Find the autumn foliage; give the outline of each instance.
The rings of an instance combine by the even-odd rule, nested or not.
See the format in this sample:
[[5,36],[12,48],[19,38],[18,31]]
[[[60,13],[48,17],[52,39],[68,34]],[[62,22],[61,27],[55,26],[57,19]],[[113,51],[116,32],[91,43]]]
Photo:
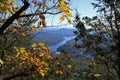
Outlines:
[[[55,76],[59,76],[56,78],[63,78],[64,75],[68,75],[69,71],[68,73],[66,70],[71,70],[72,68],[72,66],[69,61],[71,57],[67,55],[63,54],[59,52],[53,53],[50,52],[50,48],[46,47],[44,43],[35,43],[30,40],[30,32],[35,32],[38,30],[42,31],[40,30],[48,25],[45,24],[47,23],[45,15],[48,14],[52,15],[61,14],[60,20],[62,20],[62,22],[65,18],[70,21],[69,17],[71,17],[71,10],[68,4],[69,4],[70,0],[64,1],[66,0],[0,0],[0,44],[0,51],[1,55],[0,60],[0,69],[1,69],[0,73],[2,76],[0,79],[4,80],[8,80],[16,78],[18,79],[26,77],[30,79],[31,78],[50,78],[47,76],[52,76],[51,79],[53,78],[53,80]],[[31,45],[27,45],[30,43],[31,43]],[[37,23],[37,25],[34,24]],[[29,42],[24,42],[27,41]]]
[[[12,56],[6,56],[6,60],[8,64],[10,61],[12,65],[14,62],[14,66],[12,66],[10,70],[11,72],[15,72],[17,71],[19,72],[21,70],[25,70],[23,71],[27,74],[25,75],[32,75],[32,77],[35,77],[39,75],[39,76],[44,77],[48,75],[50,74],[48,73],[52,73],[51,72],[57,75],[62,75],[66,73],[64,70],[66,69],[70,70],[72,67],[72,66],[70,63],[69,64],[67,60],[71,59],[70,58],[70,56],[66,56],[61,54],[60,52],[52,53],[50,54],[49,52],[50,48],[45,47],[45,44],[44,43],[40,43],[36,44],[37,43],[32,43],[31,49],[28,50],[23,47],[20,48],[14,47],[16,54]],[[61,55],[62,55],[61,58],[60,57],[59,60],[57,56]]]

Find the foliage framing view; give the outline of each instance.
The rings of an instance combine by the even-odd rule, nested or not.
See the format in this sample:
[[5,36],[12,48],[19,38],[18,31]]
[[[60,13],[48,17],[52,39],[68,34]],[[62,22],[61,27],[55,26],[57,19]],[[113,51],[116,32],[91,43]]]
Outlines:
[[[42,30],[43,27],[46,27],[45,14],[55,15],[60,14],[61,14],[60,20],[62,20],[63,21],[65,17],[70,23],[70,21],[69,17],[71,17],[72,16],[70,12],[71,10],[69,7],[70,0],[65,0],[67,1],[61,0],[15,0],[0,0],[0,46],[0,75],[2,76],[0,79],[5,80],[16,79],[14,78],[23,79],[31,79],[33,80],[35,77],[37,80],[37,77],[42,79],[44,76],[48,76],[54,79],[54,76],[47,75],[48,73],[50,74],[54,74],[59,77],[58,78],[63,77],[62,74],[66,75],[69,73],[65,73],[65,69],[71,69],[71,64],[69,64],[68,59],[70,58],[69,56],[61,55],[61,58],[59,60],[56,55],[52,56],[49,52],[49,48],[48,48],[43,44],[45,43],[39,43],[38,45],[35,43],[31,43],[32,36],[28,33],[32,32],[30,31],[35,32],[38,28],[38,30]],[[54,53],[57,55],[58,55],[62,54],[59,52]],[[34,25],[34,24],[37,20],[37,26]],[[64,68],[64,72],[63,70]]]
[[[97,0],[97,2],[96,3],[92,3],[94,7],[98,9],[97,11],[99,15],[92,18],[85,17],[81,21],[78,12],[77,13],[75,17],[74,24],[74,25],[77,29],[78,30],[74,32],[77,36],[77,38],[75,38],[76,44],[75,42],[75,46],[78,50],[84,47],[88,52],[90,51],[96,54],[94,56],[94,61],[92,61],[88,67],[84,70],[79,70],[79,66],[74,68],[74,67],[71,63],[71,56],[58,52],[54,53],[54,55],[50,53],[50,48],[46,47],[44,43],[31,43],[31,39],[34,37],[28,33],[33,32],[35,32],[38,28],[38,30],[42,30],[42,28],[46,26],[46,24],[45,15],[50,14],[50,15],[54,15],[61,14],[60,18],[59,18],[62,22],[65,18],[70,22],[71,22],[69,18],[73,15],[70,14],[71,10],[69,6],[70,0],[0,0],[0,79],[5,80],[16,79],[24,80],[22,79],[32,80],[36,80],[40,79],[45,80],[55,79],[56,80],[60,79],[65,80],[99,80],[120,80],[120,25],[120,0]],[[91,29],[86,29],[86,25],[91,26]],[[79,40],[83,42],[82,44],[79,44]],[[37,25],[34,25],[35,22],[37,22]],[[72,74],[70,73],[73,72]]]

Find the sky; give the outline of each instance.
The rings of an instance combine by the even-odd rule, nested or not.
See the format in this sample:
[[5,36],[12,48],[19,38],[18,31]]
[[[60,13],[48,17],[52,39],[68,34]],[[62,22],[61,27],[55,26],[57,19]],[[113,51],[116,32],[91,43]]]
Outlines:
[[72,0],[71,5],[72,10],[73,9],[77,9],[78,11],[81,15],[80,14],[81,17],[88,16],[90,17],[95,15],[96,13],[96,11],[94,10],[92,5],[90,4],[95,0]]
[[[72,9],[73,18],[75,15],[75,10],[76,8],[79,13],[81,18],[82,17],[86,16],[91,17],[96,15],[96,13],[95,9],[92,8],[94,7],[90,4],[95,1],[93,0],[71,0],[71,2],[70,6]],[[49,16],[46,20],[48,25],[58,25],[69,26],[73,26],[69,24],[68,23],[66,20],[62,22],[60,22],[58,14],[57,16]],[[63,25],[66,24],[68,25]]]
[[[90,4],[96,0],[71,0],[70,7],[72,9],[71,13],[72,11],[73,16],[72,21],[75,16],[75,9],[77,9],[78,13],[79,11],[80,17],[82,17],[86,16],[91,17],[96,15],[96,12],[94,8],[93,10],[93,6]],[[71,26],[73,25],[69,24],[68,24],[67,20],[65,20],[61,22],[59,19],[61,15],[52,15],[54,16],[50,15],[45,15],[47,24],[47,26],[53,26],[51,25],[56,26],[64,26],[62,27]],[[18,2],[20,1],[18,0],[17,0]]]

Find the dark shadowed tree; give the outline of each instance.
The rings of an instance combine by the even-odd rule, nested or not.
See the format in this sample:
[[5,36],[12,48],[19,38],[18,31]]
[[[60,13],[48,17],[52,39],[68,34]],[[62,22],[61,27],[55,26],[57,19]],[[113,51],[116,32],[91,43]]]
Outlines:
[[[75,45],[77,48],[81,48],[82,47],[86,48],[86,51],[91,51],[95,53],[94,58],[95,56],[95,61],[104,67],[106,69],[103,71],[101,71],[105,79],[107,79],[111,80],[116,79],[116,80],[120,79],[120,0],[98,0],[95,2],[91,4],[97,9],[97,14],[99,15],[92,17],[94,18],[85,17],[81,20],[78,13],[78,11],[75,17],[74,24],[74,25],[77,29],[77,31],[75,31],[76,36],[77,34],[77,39],[82,41],[84,43],[80,44],[79,43]],[[92,27],[88,29],[87,26]]]

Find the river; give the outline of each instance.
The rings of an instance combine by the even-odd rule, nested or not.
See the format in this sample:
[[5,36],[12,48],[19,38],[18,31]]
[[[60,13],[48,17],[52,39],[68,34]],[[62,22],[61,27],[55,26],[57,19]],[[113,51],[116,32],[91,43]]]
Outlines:
[[63,36],[64,40],[55,45],[50,46],[51,50],[51,52],[57,52],[57,49],[67,43],[67,41],[69,41],[75,38],[75,36],[71,37],[64,37]]

